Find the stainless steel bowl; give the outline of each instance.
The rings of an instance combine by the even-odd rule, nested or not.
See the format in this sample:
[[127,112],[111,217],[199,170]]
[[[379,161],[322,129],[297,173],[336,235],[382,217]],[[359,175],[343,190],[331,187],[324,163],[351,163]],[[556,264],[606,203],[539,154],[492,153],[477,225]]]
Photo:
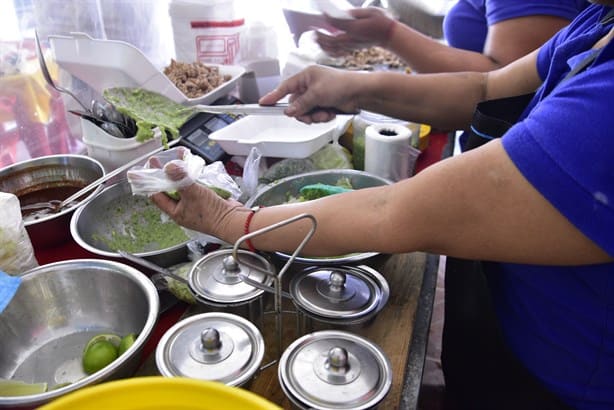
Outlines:
[[[79,189],[102,177],[105,173],[102,164],[96,160],[87,156],[66,154],[45,156],[17,163],[0,169],[0,191],[15,194],[19,199],[22,206],[34,203],[48,201],[52,199],[61,200],[65,199]],[[24,217],[24,224],[32,242],[34,249],[43,248],[60,243],[70,238],[69,224],[71,215],[78,206],[94,196],[100,191],[101,187],[94,189],[81,200],[67,206],[63,209],[56,213],[38,214],[36,219],[32,216]]]
[[[164,224],[156,223],[147,224],[146,215],[155,215],[158,219],[166,217],[144,196],[133,195],[128,180],[123,180],[106,188],[90,201],[75,211],[70,222],[70,232],[74,240],[81,246],[91,252],[101,256],[121,258],[117,250],[122,250],[146,259],[163,267],[168,267],[188,260],[188,250],[187,245],[190,240],[185,234],[180,238],[181,228],[169,218]],[[125,237],[131,232],[134,239],[125,245],[135,249],[119,249],[123,241],[116,240],[118,234]],[[147,232],[148,228],[165,229],[165,232]],[[171,236],[177,240],[168,240]],[[171,231],[176,234],[170,235]]]
[[[108,380],[131,376],[139,365],[140,354],[154,327],[159,309],[159,300],[155,287],[145,275],[132,267],[113,261],[86,259],[78,259],[44,265],[26,272],[22,277],[22,282],[16,294],[0,317],[0,332],[2,339],[0,346],[0,377],[28,382],[46,382],[50,388],[66,383],[70,384],[43,393],[24,396],[0,397],[0,408],[33,407],[80,388]],[[81,367],[81,358],[84,347],[90,338],[100,333],[114,333],[122,336],[131,333],[138,335],[134,344],[123,354],[105,368],[87,377]]]
[[[336,185],[341,178],[348,178],[353,188],[358,189],[391,184],[390,180],[362,171],[347,169],[314,171],[284,178],[268,185],[260,190],[246,202],[246,206],[251,207],[259,205],[262,206],[271,206],[286,203],[290,197],[299,196],[301,188],[306,185],[320,183],[331,185]],[[346,264],[361,261],[377,255],[375,252],[364,252],[332,257],[297,257],[294,261],[309,264]],[[290,258],[289,254],[279,252],[276,254],[285,259]]]

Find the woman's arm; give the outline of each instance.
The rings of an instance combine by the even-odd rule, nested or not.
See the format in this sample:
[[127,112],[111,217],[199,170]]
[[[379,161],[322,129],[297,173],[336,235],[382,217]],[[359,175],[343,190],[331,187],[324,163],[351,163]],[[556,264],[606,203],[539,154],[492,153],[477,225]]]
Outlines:
[[[389,186],[358,190],[350,193],[334,195],[310,202],[269,207],[259,210],[251,219],[250,232],[302,213],[312,214],[319,223],[315,234],[304,250],[305,255],[331,256],[358,251],[377,251],[387,253],[426,251],[465,258],[522,263],[565,265],[599,263],[613,260],[581,233],[525,180],[508,157],[498,139],[479,148],[436,164],[411,178]],[[163,193],[151,197],[158,206],[180,224],[218,237],[232,243],[245,233],[245,223],[250,211],[234,203],[223,200],[201,185],[195,184],[180,190],[181,201],[175,202]],[[309,221],[301,221],[251,239],[254,246],[259,250],[293,252],[311,227]]]
[[352,10],[355,20],[329,19],[329,22],[344,32],[333,36],[318,34],[317,41],[323,49],[332,55],[338,56],[358,48],[376,45],[389,49],[408,63],[412,70],[423,73],[472,71],[486,72],[500,68],[538,48],[563,27],[569,24],[569,20],[560,17],[544,15],[536,15],[505,20],[489,26],[484,48],[482,53],[451,47],[421,33],[402,23],[396,21],[382,10],[374,8]]
[[[536,69],[537,51],[509,65],[492,73],[480,73],[472,72],[411,75],[388,72],[376,72],[372,73],[352,72],[313,65],[283,82],[274,90],[260,99],[260,103],[266,105],[272,104],[289,94],[292,103],[285,113],[307,123],[327,121],[334,117],[334,112],[323,110],[332,108],[347,112],[353,112],[364,109],[415,122],[426,123],[441,129],[463,129],[468,126],[477,103],[482,100],[502,97],[508,95],[518,95],[535,91],[541,82]],[[312,112],[316,107],[321,110]]]

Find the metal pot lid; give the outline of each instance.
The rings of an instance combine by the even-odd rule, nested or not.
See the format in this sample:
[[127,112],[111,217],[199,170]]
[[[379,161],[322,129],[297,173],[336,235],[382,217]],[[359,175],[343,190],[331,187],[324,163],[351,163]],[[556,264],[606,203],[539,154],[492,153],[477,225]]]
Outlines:
[[163,376],[172,377],[176,376],[197,379],[218,381],[230,386],[241,386],[251,379],[258,369],[264,356],[264,340],[259,330],[249,321],[237,315],[219,312],[209,312],[189,317],[175,324],[162,337],[156,349],[156,364],[158,369]]
[[325,319],[329,318],[341,321],[349,321],[371,315],[385,304],[389,295],[389,289],[386,280],[374,270],[366,266],[340,266],[338,267],[316,267],[308,268],[293,277],[289,290],[295,303],[299,308],[312,315]]
[[[198,300],[204,303],[224,304],[230,306],[249,302],[262,294],[262,290],[242,280],[241,275],[246,276],[253,281],[268,286],[272,283],[272,278],[257,269],[238,263],[232,255],[232,249],[224,249],[209,253],[195,263],[188,276],[189,286],[192,292]],[[240,260],[264,269],[269,272],[274,273],[274,269],[270,263],[260,255],[244,250],[238,250]]]
[[384,352],[377,345],[362,337],[343,331],[320,331],[303,336],[291,344],[283,353],[279,363],[278,374],[280,384],[290,400],[300,403],[304,407],[316,409],[364,409],[374,407],[387,395],[392,383],[392,373],[391,366]]

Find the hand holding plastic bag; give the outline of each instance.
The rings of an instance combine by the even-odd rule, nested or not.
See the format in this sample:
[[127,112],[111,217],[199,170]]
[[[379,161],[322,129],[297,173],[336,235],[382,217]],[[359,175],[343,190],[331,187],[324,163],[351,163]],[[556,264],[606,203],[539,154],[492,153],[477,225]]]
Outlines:
[[[144,167],[135,167],[126,172],[133,194],[149,195],[161,192],[165,192],[170,196],[176,199],[180,189],[196,183],[204,185],[213,190],[220,196],[225,199],[231,198],[235,200],[240,197],[241,191],[236,183],[230,176],[221,162],[217,162],[207,165],[201,157],[194,155],[185,147],[177,147],[162,152],[151,157]],[[217,238],[183,227],[189,237],[202,242],[226,244]]]
[[[224,165],[219,161],[206,165],[203,158],[192,154],[186,147],[177,147],[162,152],[151,157],[144,167],[134,167],[127,172],[127,177],[132,189],[133,194],[148,195],[160,192],[165,192],[172,195],[180,189],[190,185],[196,181],[214,190],[223,197],[228,198],[238,199],[242,191],[226,171]],[[171,178],[167,171],[173,168],[168,166],[173,163],[176,169],[181,169],[185,175],[181,178],[176,180]]]

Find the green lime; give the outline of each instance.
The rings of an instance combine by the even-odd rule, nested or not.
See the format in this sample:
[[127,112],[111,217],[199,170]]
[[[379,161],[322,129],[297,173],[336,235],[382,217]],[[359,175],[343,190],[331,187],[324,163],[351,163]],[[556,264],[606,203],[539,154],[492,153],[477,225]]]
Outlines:
[[84,349],[85,353],[91,346],[100,341],[107,341],[111,343],[117,348],[119,345],[121,341],[121,337],[115,334],[98,334],[90,339],[86,345]]
[[47,383],[27,383],[22,381],[7,379],[0,379],[0,397],[21,396],[31,395],[43,393],[47,391]]
[[134,333],[130,333],[122,338],[119,344],[118,351],[118,355],[121,355],[131,347],[134,343],[136,339],[136,335]]
[[171,198],[175,200],[179,200],[180,199],[180,195],[178,191],[176,190],[172,190],[174,191],[167,191],[166,194]]
[[118,356],[118,349],[112,342],[105,340],[100,340],[90,345],[85,351],[82,360],[82,362],[84,371],[89,375],[101,370],[115,360]]

